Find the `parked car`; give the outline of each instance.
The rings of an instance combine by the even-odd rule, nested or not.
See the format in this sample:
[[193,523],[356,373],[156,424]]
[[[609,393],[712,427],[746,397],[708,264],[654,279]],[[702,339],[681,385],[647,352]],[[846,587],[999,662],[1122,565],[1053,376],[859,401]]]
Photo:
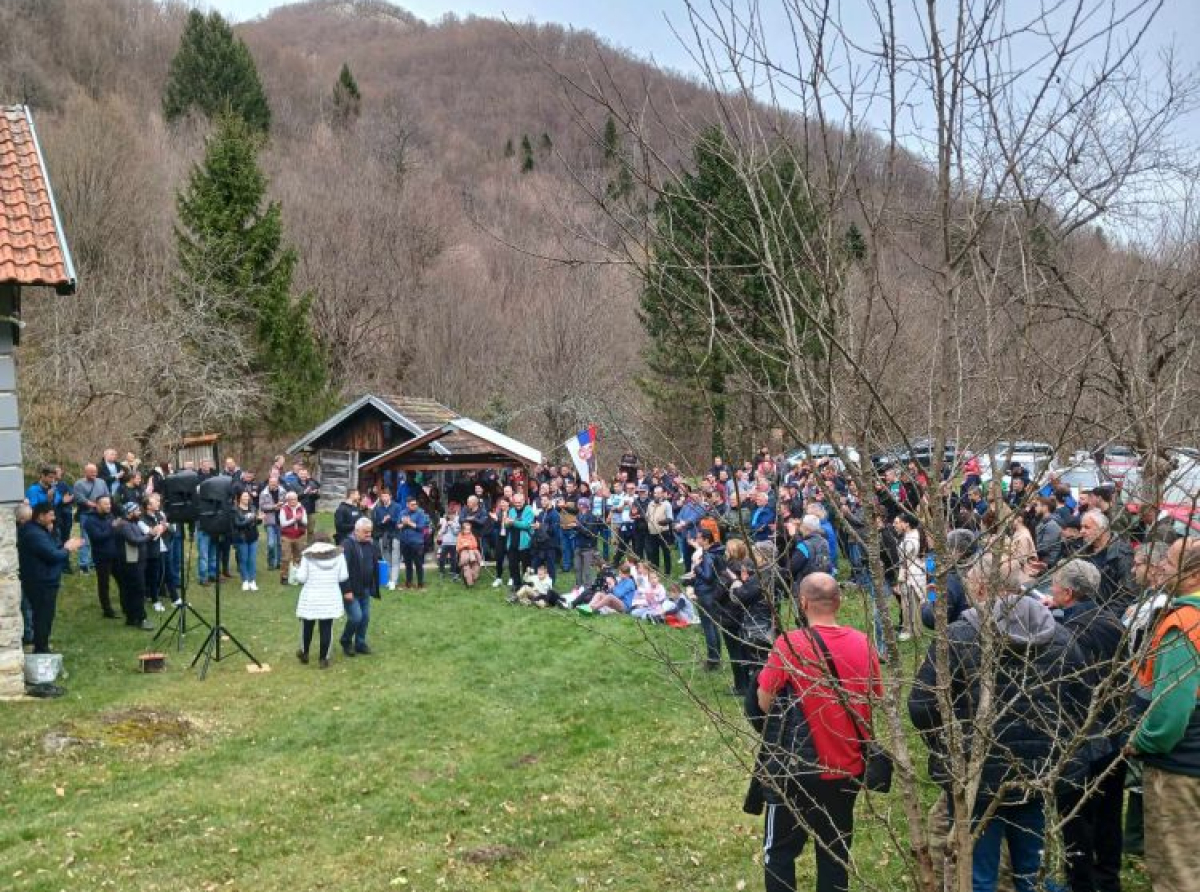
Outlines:
[[[833,460],[840,471],[845,470],[837,446],[829,443],[811,443],[786,453],[785,460],[788,465],[811,458],[814,462],[826,459]],[[860,454],[854,446],[841,446],[841,450],[852,464],[858,465],[860,459]]]
[[1113,482],[1093,459],[1077,455],[1068,462],[1060,464],[1052,463],[1040,480],[1043,485],[1054,478],[1061,484],[1069,485],[1073,497],[1078,500],[1080,493],[1089,491],[1099,486]]
[[1053,445],[1044,442],[1027,440],[999,441],[994,444],[984,453],[979,454],[983,482],[988,482],[996,470],[1000,470],[1006,487],[1012,478],[1009,471],[1012,464],[1020,464],[1026,469],[1030,480],[1039,480],[1055,458]]
[[[912,459],[926,469],[931,466],[934,447],[934,441],[929,437],[920,437],[910,440],[911,450],[903,442],[873,455],[871,459],[878,470],[891,465],[905,465]],[[953,440],[946,440],[943,451],[943,467],[953,467],[958,457],[957,443]]]
[[[1169,450],[1176,463],[1175,469],[1168,474],[1157,503],[1159,522],[1169,520],[1175,524],[1177,533],[1183,534],[1189,526],[1194,534],[1200,533],[1200,458],[1194,457],[1181,450]],[[1123,482],[1122,495],[1127,510],[1136,511],[1155,498],[1144,478],[1141,467],[1128,471]]]
[[1107,476],[1115,482],[1120,483],[1131,469],[1137,468],[1140,464],[1140,459],[1136,451],[1129,447],[1117,444],[1107,444],[1097,448],[1093,455],[1100,457],[1101,466]]

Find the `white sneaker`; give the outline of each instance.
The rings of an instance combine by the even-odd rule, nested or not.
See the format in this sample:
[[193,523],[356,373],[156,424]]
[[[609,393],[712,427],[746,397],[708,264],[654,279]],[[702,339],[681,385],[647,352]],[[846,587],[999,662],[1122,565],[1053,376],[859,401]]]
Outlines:
[[392,591],[394,592],[396,588],[396,584],[393,582],[389,582],[387,585],[387,589],[388,591]]
[[183,602],[181,598],[177,598],[172,602],[174,607],[178,607],[182,606]]
[[249,590],[257,592],[259,589],[256,582],[252,580],[248,583],[249,587]]
[[495,588],[502,586],[502,580],[498,578],[492,583],[492,587]]
[[243,581],[241,585],[241,590],[245,592],[250,590],[250,583],[247,581]]
[[158,601],[154,601],[153,608],[155,612],[163,612],[165,609],[162,603]]

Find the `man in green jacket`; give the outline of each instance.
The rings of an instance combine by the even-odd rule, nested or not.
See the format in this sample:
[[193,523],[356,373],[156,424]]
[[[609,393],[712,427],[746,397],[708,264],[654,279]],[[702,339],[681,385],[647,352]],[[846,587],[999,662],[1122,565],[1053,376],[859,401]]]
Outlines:
[[1147,710],[1129,745],[1129,754],[1140,758],[1145,767],[1143,785],[1144,797],[1146,862],[1155,890],[1200,890],[1200,848],[1195,841],[1195,826],[1200,817],[1200,540],[1190,537],[1173,543],[1162,565],[1166,591],[1173,596],[1169,607],[1157,622],[1149,649],[1137,672],[1138,697]]

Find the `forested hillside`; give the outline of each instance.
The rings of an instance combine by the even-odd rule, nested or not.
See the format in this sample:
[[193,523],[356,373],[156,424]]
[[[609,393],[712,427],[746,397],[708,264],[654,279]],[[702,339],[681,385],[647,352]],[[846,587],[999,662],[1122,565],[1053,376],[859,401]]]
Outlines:
[[[384,2],[316,0],[291,6],[236,29],[252,51],[271,106],[271,131],[262,156],[270,197],[281,202],[286,240],[297,252],[295,292],[311,292],[313,325],[328,359],[331,385],[343,397],[370,389],[430,396],[545,445],[560,442],[581,421],[599,422],[609,432],[649,432],[634,379],[641,372],[643,336],[635,317],[637,280],[621,267],[567,268],[550,259],[591,254],[617,237],[587,194],[604,188],[614,171],[599,142],[607,114],[565,84],[563,75],[586,82],[595,69],[632,97],[645,94],[699,122],[713,113],[702,89],[610,49],[590,34],[477,19],[427,24]],[[77,297],[31,294],[21,374],[27,396],[27,448],[34,457],[91,452],[120,432],[155,447],[197,427],[220,425],[223,412],[254,394],[219,375],[220,353],[198,360],[173,350],[179,322],[164,311],[175,265],[176,194],[200,155],[209,123],[200,117],[164,124],[162,90],[187,13],[186,5],[143,0],[3,0],[0,4],[0,98],[33,106],[82,282]],[[345,64],[362,95],[358,113],[348,121],[334,109],[334,87]],[[679,161],[664,133],[664,160]],[[222,386],[228,393],[187,394]]]

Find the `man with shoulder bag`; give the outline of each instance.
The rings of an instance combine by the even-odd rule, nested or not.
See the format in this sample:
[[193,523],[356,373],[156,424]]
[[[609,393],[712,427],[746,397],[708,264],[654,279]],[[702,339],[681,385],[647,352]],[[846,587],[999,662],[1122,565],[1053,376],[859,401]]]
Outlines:
[[[890,760],[871,740],[871,701],[883,695],[878,659],[865,633],[836,622],[841,600],[838,584],[828,573],[811,573],[802,580],[797,591],[798,604],[810,624],[779,637],[759,678],[755,697],[746,699],[751,720],[763,725],[763,742],[754,781],[760,785],[765,807],[764,866],[766,892],[791,892],[795,887],[795,861],[811,834],[816,838],[817,892],[845,892],[849,886],[849,864],[855,800],[861,787],[883,791],[890,785]],[[754,786],[746,806],[753,808]]]

